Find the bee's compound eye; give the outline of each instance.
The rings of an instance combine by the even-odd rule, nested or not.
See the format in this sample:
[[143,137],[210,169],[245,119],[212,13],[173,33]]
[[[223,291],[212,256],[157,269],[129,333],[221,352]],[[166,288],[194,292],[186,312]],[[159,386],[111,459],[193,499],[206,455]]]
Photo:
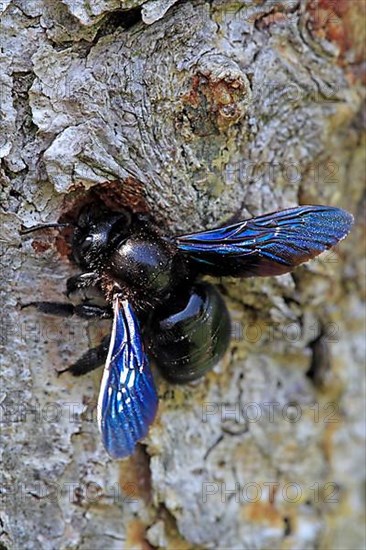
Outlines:
[[86,257],[90,251],[94,242],[94,235],[88,234],[85,238],[80,230],[81,229],[77,229],[74,234],[73,247],[73,255],[76,262],[81,266],[85,267],[87,263],[87,259]]

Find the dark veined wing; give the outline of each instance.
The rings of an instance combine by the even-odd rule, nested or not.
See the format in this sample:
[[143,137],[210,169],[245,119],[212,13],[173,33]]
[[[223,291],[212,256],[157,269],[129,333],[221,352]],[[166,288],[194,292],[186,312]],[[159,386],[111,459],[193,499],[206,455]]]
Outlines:
[[211,230],[177,237],[175,241],[179,249],[188,255],[199,270],[203,273],[219,276],[236,276],[240,277],[280,275],[290,271],[298,265],[309,260],[334,245],[348,234],[353,222],[353,216],[340,208],[322,206],[302,206],[260,216],[232,225]]
[[158,397],[148,361],[143,349],[143,344],[137,319],[128,301],[115,296],[113,305],[114,313],[113,326],[109,350],[101,385],[98,403],[98,421],[104,445],[109,455],[114,458],[123,458],[133,453],[137,442],[147,434],[149,428],[155,417],[158,405]]

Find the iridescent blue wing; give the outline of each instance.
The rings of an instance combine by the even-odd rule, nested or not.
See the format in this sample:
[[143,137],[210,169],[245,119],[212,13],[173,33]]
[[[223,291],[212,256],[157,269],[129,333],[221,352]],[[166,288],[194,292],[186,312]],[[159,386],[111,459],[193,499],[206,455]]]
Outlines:
[[260,216],[232,225],[211,230],[177,237],[175,241],[179,249],[186,253],[201,272],[219,276],[235,276],[242,277],[279,275],[290,271],[298,265],[309,260],[334,245],[348,234],[353,222],[352,215],[341,209],[323,206],[302,206]]
[[123,458],[133,453],[137,442],[147,434],[149,428],[155,417],[158,404],[158,397],[148,361],[144,351],[138,322],[128,301],[116,296],[113,303],[114,315],[114,320],[109,350],[101,385],[98,403],[98,421],[104,445],[109,455],[114,458]]

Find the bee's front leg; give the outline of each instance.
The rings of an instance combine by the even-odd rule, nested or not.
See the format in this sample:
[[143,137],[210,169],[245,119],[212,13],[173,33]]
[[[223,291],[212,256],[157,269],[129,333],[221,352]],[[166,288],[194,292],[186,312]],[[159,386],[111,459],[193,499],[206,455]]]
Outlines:
[[96,286],[99,281],[100,277],[97,273],[93,272],[86,272],[69,278],[66,283],[66,295],[68,296],[78,290],[86,288],[93,286]]

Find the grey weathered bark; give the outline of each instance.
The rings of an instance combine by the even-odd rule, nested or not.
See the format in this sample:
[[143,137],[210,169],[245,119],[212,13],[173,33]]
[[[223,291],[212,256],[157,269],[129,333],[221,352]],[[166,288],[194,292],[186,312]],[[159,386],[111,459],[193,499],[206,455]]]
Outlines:
[[[0,72],[2,223],[1,246],[2,304],[1,413],[3,502],[1,536],[3,547],[16,548],[308,548],[364,548],[362,486],[364,477],[363,424],[363,392],[364,326],[361,221],[365,152],[362,126],[363,2],[319,0],[177,2],[173,0],[128,1],[8,0],[2,2]],[[20,225],[58,219],[67,198],[107,181],[144,190],[150,211],[173,233],[218,225],[242,207],[242,218],[301,203],[333,204],[353,211],[358,222],[349,238],[334,251],[288,275],[276,279],[225,281],[222,286],[233,318],[233,341],[227,357],[198,386],[172,387],[159,378],[160,411],[146,441],[147,447],[125,462],[110,461],[102,448],[93,416],[100,371],[78,380],[54,374],[101,337],[100,324],[50,318],[16,307],[30,299],[59,300],[66,277],[76,272],[55,236],[19,237]]]

